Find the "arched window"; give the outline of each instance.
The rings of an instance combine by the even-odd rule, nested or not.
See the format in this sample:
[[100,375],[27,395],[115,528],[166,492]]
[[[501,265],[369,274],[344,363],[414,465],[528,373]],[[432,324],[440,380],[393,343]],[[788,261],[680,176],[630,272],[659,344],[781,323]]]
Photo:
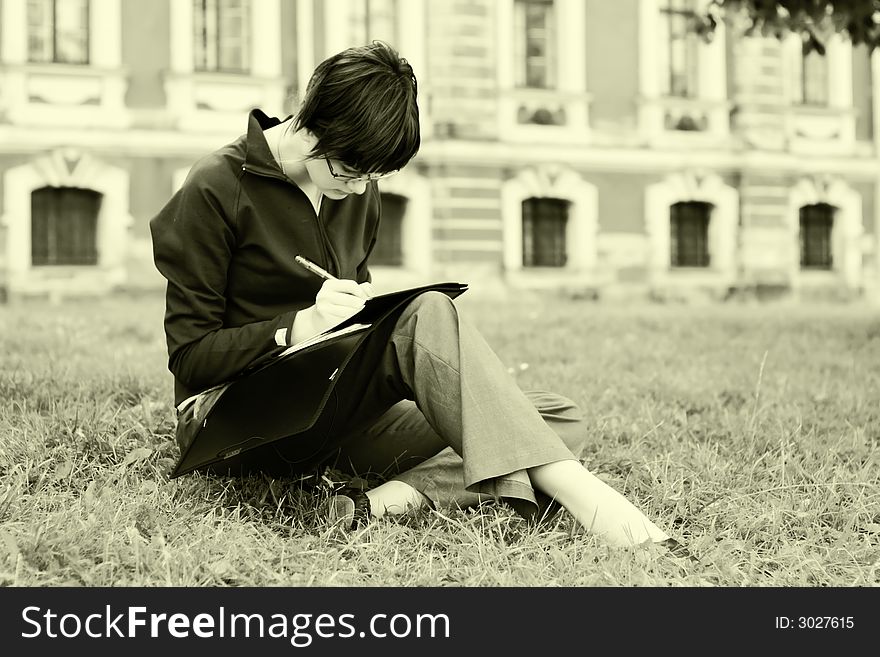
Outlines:
[[377,238],[377,242],[370,257],[370,264],[381,266],[402,266],[404,262],[403,245],[403,223],[408,201],[406,197],[397,194],[381,193],[382,215]]
[[524,267],[565,267],[567,260],[567,250],[566,237],[570,201],[553,198],[529,198],[522,201],[522,250]]
[[832,246],[832,232],[835,208],[827,203],[820,203],[800,207],[799,225],[800,264],[802,269],[812,269],[831,270],[833,265]]
[[712,205],[706,202],[694,201],[674,203],[670,208],[670,263],[672,267],[708,267],[710,263],[709,248],[709,227]]
[[98,218],[103,195],[93,190],[70,187],[44,187],[31,192],[31,257],[33,266],[72,265],[98,265],[97,234]]

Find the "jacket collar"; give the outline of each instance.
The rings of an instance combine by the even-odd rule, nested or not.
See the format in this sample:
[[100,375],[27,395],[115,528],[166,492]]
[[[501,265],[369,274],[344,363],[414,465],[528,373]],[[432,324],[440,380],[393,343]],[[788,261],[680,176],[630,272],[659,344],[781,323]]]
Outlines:
[[[254,109],[249,113],[248,127],[246,139],[246,147],[245,164],[248,170],[260,174],[278,177],[284,175],[278,163],[275,159],[270,150],[263,131],[284,122],[277,118],[267,116],[261,109]],[[284,121],[292,120],[292,116],[288,116]]]

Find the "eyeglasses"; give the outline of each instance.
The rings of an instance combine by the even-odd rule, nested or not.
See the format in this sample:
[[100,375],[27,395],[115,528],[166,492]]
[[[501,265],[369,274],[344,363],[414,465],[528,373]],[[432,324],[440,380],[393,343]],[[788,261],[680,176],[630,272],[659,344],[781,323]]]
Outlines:
[[340,174],[335,171],[329,158],[325,158],[329,170],[332,176],[336,179],[347,183],[362,182],[367,182],[382,179],[397,173],[397,171],[393,171],[385,173],[379,173],[367,174],[356,176]]

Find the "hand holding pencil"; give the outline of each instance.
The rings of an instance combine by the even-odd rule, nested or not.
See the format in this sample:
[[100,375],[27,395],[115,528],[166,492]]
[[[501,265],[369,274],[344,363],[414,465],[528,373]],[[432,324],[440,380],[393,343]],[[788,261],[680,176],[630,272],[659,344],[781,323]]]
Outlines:
[[317,295],[315,304],[298,312],[293,327],[293,340],[294,344],[334,326],[355,314],[363,308],[365,301],[374,295],[371,283],[360,284],[350,279],[338,279],[322,268],[301,256],[296,256],[296,262],[313,273],[325,279],[323,284]]

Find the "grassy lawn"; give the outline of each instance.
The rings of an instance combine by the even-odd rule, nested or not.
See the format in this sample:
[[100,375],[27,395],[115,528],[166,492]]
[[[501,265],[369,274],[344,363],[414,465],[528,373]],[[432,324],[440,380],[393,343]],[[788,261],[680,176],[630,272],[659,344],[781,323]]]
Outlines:
[[536,294],[489,301],[466,293],[457,304],[483,331],[523,388],[545,388],[567,395],[583,407],[591,436],[584,463],[690,546],[700,563],[685,565],[653,549],[611,549],[576,528],[567,514],[536,530],[504,507],[428,512],[396,521],[381,521],[350,535],[324,527],[314,512],[326,490],[318,483],[251,478],[241,482],[192,474],[171,482],[167,474],[177,458],[162,326],[162,299],[157,296],[53,305],[31,301],[0,309],[0,585],[185,585],[338,585],[875,586],[880,577],[880,311],[868,306],[613,306]]

